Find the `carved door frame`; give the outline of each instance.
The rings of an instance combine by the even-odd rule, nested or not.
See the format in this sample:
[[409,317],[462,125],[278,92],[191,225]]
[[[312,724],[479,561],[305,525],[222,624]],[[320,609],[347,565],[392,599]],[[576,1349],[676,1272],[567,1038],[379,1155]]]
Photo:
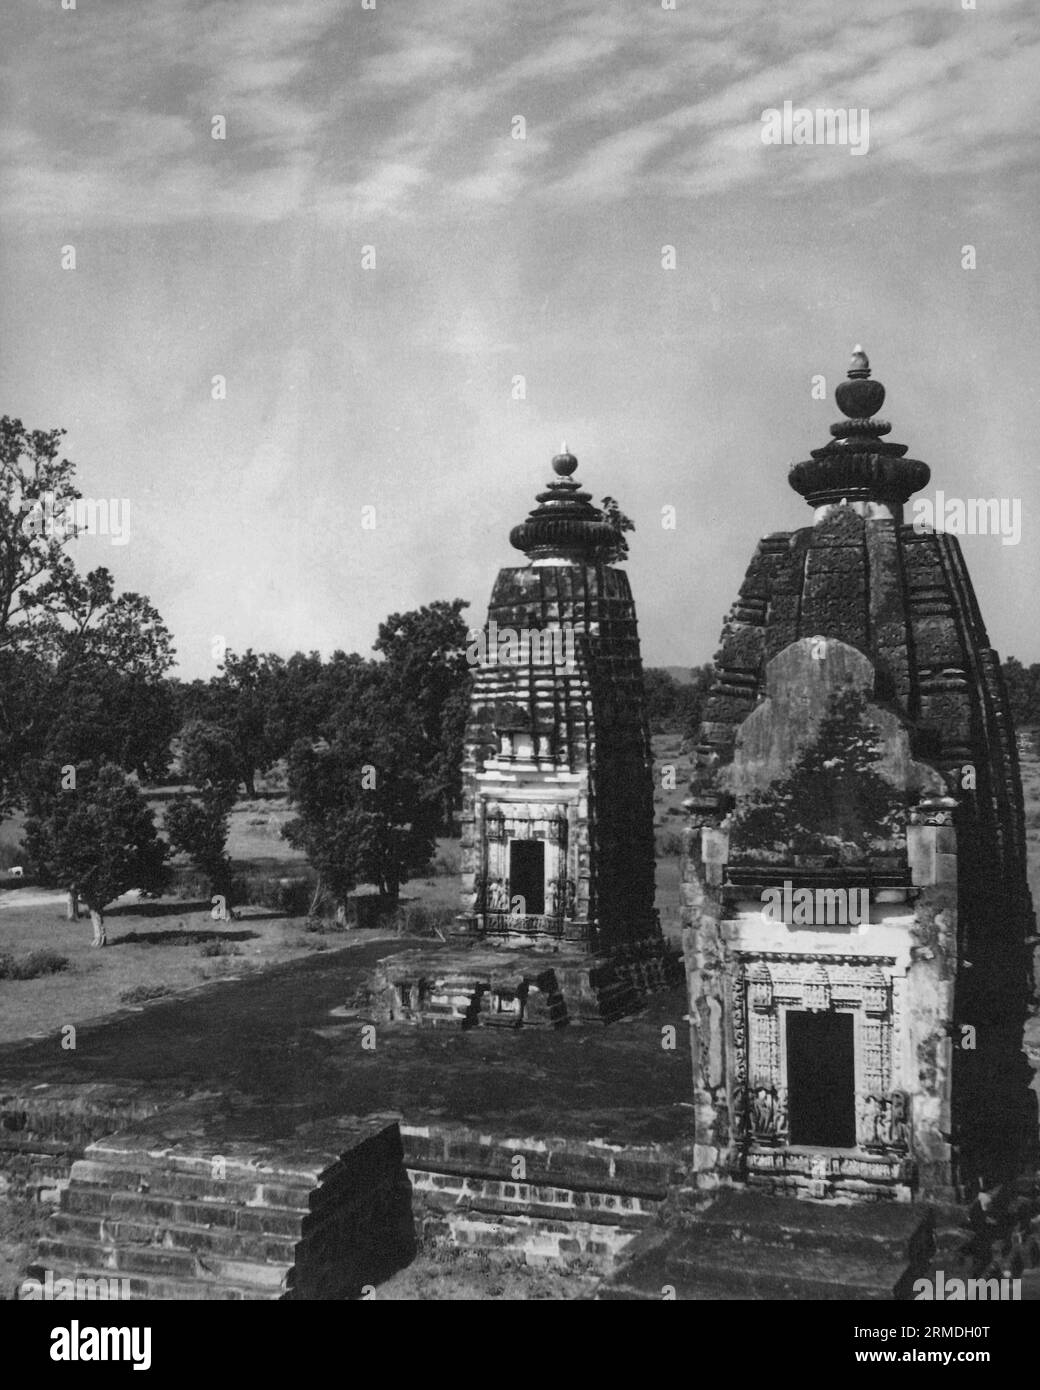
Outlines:
[[789,1137],[786,1017],[790,1011],[831,1011],[853,1013],[856,1150],[899,1157],[908,1153],[910,1144],[908,1097],[897,1089],[901,992],[892,957],[742,951],[737,953],[732,974],[732,1138],[743,1172],[749,1150],[790,1149]]

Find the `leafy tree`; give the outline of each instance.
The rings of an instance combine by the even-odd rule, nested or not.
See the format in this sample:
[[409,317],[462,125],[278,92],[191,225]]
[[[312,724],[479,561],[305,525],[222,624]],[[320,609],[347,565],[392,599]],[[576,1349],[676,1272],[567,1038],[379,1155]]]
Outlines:
[[383,656],[387,688],[392,689],[399,707],[406,707],[413,740],[412,756],[421,771],[426,797],[440,807],[440,818],[445,824],[461,801],[461,774],[462,752],[472,672],[467,660],[468,628],[461,612],[469,605],[462,599],[440,600],[404,614],[393,614],[381,624],[374,650]]
[[627,559],[630,550],[624,534],[635,531],[635,524],[621,509],[617,501],[609,496],[604,496],[600,505],[603,517],[615,527],[619,534],[618,543],[603,557],[606,564],[615,564]]
[[1027,668],[1013,656],[1001,663],[1014,723],[1020,727],[1034,727],[1040,724],[1040,664],[1035,663]]
[[81,495],[73,484],[74,464],[58,457],[65,430],[28,431],[19,419],[0,417],[0,583],[0,650],[31,646],[41,619],[63,613],[68,590],[75,580],[75,568],[64,548],[72,537],[63,526],[53,524]]
[[240,655],[229,650],[226,654],[221,675],[213,679],[206,688],[199,714],[208,721],[223,726],[231,739],[237,754],[239,780],[244,784],[248,798],[256,797],[255,775],[266,773],[284,750],[280,748],[269,715],[285,664],[282,658],[272,654],[259,654],[250,649]]
[[732,830],[734,847],[783,861],[788,854],[827,854],[842,862],[860,862],[874,852],[891,848],[904,822],[905,797],[875,769],[882,755],[878,746],[878,729],[868,722],[866,701],[861,693],[850,688],[836,692],[815,739],[802,750],[788,774],[764,791],[750,796],[735,814]]
[[24,845],[42,879],[57,884],[87,904],[93,928],[93,946],[101,947],[107,943],[103,911],[111,901],[134,887],[153,894],[163,890],[167,845],[157,836],[153,815],[137,787],[117,765],[85,763],[75,769],[75,786],[62,786],[69,776],[54,765],[39,765],[29,783],[33,790],[27,806]]
[[704,698],[714,679],[714,669],[710,664],[691,670],[692,682],[680,682],[665,668],[646,668],[643,673],[648,716],[652,731],[657,733],[680,731],[687,735],[695,732],[700,720]]
[[298,816],[284,828],[287,840],[304,851],[320,878],[313,909],[327,892],[340,908],[359,881],[377,884],[381,898],[397,899],[401,883],[421,870],[432,856],[439,814],[439,785],[429,779],[414,753],[421,737],[421,725],[415,711],[394,687],[389,671],[373,663],[355,683],[355,700],[341,707],[333,741],[317,748],[302,742],[293,749],[289,762],[289,785]]
[[692,682],[680,687],[679,706],[678,713],[681,727],[687,740],[696,738],[703,715],[704,705],[716,678],[715,666],[711,663],[706,663],[691,669]]
[[116,594],[112,576],[104,567],[79,575],[67,548],[75,539],[75,527],[65,519],[81,495],[73,484],[74,464],[58,456],[64,431],[27,431],[20,421],[4,416],[0,425],[0,812],[24,802],[29,790],[20,783],[20,770],[30,762],[76,763],[85,758],[111,761],[147,777],[164,768],[173,715],[159,685],[173,662],[170,634],[147,599],[135,593]]
[[197,720],[188,724],[181,735],[181,759],[183,771],[195,789],[194,796],[181,791],[172,799],[166,811],[165,828],[174,848],[187,854],[194,866],[208,878],[211,892],[222,896],[227,907],[231,906],[231,861],[225,849],[229,826],[229,817],[236,798],[239,779],[238,753],[226,729]]

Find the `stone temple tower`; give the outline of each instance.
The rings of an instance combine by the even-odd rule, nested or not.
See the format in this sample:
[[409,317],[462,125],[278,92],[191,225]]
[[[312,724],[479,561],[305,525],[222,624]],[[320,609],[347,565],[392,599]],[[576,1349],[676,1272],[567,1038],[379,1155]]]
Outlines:
[[956,537],[904,522],[903,505],[930,481],[929,468],[886,439],[891,426],[875,418],[886,394],[859,348],[835,398],[846,418],[832,427],[832,440],[790,469],[789,483],[813,508],[812,524],[761,539],[723,633],[714,685],[699,734],[682,889],[696,1101],[696,1181],[702,1190],[727,1184],[820,1199],[950,1199],[1007,1177],[1036,1134],[1021,1034],[1030,996],[1033,914],[1026,876],[1022,800],[1016,749],[998,657],[991,648]]
[[649,959],[661,960],[661,937],[655,909],[652,763],[635,609],[627,575],[616,564],[621,534],[573,478],[578,460],[565,450],[551,463],[556,477],[537,498],[538,506],[509,535],[526,563],[500,570],[490,600],[487,625],[473,646],[474,680],[464,759],[462,931],[473,940],[561,947],[609,958],[643,982]]

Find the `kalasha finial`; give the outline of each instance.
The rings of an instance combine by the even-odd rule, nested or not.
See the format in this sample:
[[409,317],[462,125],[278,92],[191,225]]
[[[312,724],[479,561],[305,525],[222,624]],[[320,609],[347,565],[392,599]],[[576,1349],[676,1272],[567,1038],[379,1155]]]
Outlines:
[[567,477],[574,473],[578,465],[578,459],[568,451],[565,441],[561,446],[561,452],[553,458],[552,463],[553,470],[560,476]]
[[847,375],[853,379],[870,377],[870,366],[868,357],[860,344],[855,344]]
[[854,349],[847,374],[847,380],[840,383],[835,392],[835,398],[838,406],[849,419],[857,421],[866,421],[881,408],[885,399],[885,387],[878,381],[872,380],[869,360],[861,345],[857,344]]
[[558,563],[592,563],[614,554],[619,547],[620,533],[615,524],[592,504],[591,497],[571,475],[577,470],[578,460],[563,443],[559,454],[551,460],[556,476],[537,497],[538,504],[525,521],[511,531],[510,542],[516,548],[525,552],[530,559]]
[[885,401],[884,384],[871,378],[869,359],[860,344],[855,345],[846,380],[841,381],[834,392],[837,405],[847,418],[830,426],[832,441],[822,448],[811,451],[811,459],[791,465],[789,484],[816,508],[827,504],[842,505],[870,501],[882,503],[891,508],[901,508],[913,493],[927,485],[931,473],[926,463],[905,457],[907,446],[886,441],[892,425],[874,417]]

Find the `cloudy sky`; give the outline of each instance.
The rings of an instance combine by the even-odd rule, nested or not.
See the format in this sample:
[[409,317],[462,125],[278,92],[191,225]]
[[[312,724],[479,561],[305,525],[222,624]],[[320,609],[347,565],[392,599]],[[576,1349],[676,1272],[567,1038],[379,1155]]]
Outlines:
[[[759,534],[808,523],[809,508],[785,483],[788,465],[827,440],[835,387],[858,340],[889,391],[884,414],[948,496],[1020,499],[1021,542],[970,536],[963,543],[994,642],[1003,653],[1040,661],[1040,380],[1037,112],[1040,108],[1040,24],[1034,0],[804,1],[786,6],[749,0],[581,0],[215,0],[6,0],[0,147],[0,409],[34,427],[63,426],[85,495],[129,499],[129,544],[88,536],[76,541],[82,565],[108,564],[122,586],[147,592],[173,629],[184,675],[211,674],[215,636],[237,649],[369,650],[382,616],[438,598],[467,597],[479,620],[497,568],[516,561],[507,532],[527,512],[562,438],[581,458],[579,477],[596,497],[612,493],[637,522],[629,567],[649,664],[708,661]],[[869,148],[763,145],[761,112],[784,104],[869,111]],[[816,375],[825,375],[829,400],[813,399]],[[663,507],[676,508],[676,529],[661,528]]]

